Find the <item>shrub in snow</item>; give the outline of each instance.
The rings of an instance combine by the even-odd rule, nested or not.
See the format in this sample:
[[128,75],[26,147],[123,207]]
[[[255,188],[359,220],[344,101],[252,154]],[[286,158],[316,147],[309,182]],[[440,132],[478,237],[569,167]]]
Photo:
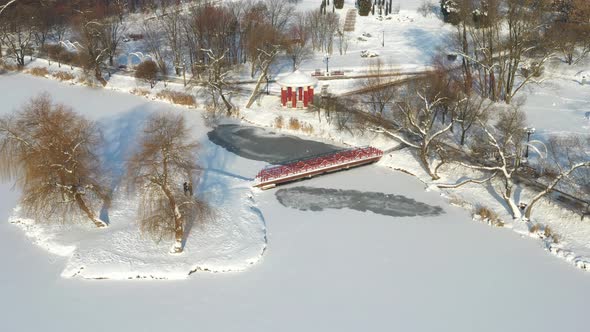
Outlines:
[[49,74],[48,70],[46,68],[42,67],[33,67],[35,68],[31,68],[28,72],[29,73],[32,75],[42,77],[47,77]]
[[486,222],[492,226],[503,227],[504,223],[495,212],[487,207],[483,206],[478,206],[476,209],[475,214],[481,217],[482,221]]
[[63,71],[59,71],[52,74],[53,77],[61,81],[67,81],[75,79],[75,77],[73,74]]
[[140,63],[136,68],[135,74],[135,78],[138,80],[144,81],[150,84],[150,88],[153,88],[155,84],[157,79],[158,68],[157,63],[151,60],[147,60]]
[[372,5],[372,1],[370,0],[359,0],[357,1],[358,11],[360,16],[368,16],[373,6]]
[[558,243],[559,239],[558,235],[554,232],[550,226],[549,226],[536,223],[529,228],[529,232],[535,234],[537,234],[540,238],[544,239],[548,239],[554,243]]
[[279,116],[274,119],[274,127],[281,129],[284,127],[284,120],[283,116]]
[[150,91],[146,89],[136,88],[135,88],[130,91],[131,94],[144,97],[150,94]]
[[290,117],[288,128],[292,130],[298,130],[301,128],[301,124],[297,118]]
[[167,100],[175,104],[193,107],[196,106],[196,102],[195,98],[191,95],[184,93],[167,89],[157,92],[156,97],[159,99]]
[[453,24],[457,24],[460,22],[459,11],[460,13],[459,7],[455,0],[441,0],[440,3],[441,8],[441,12],[443,16],[444,22],[450,23]]

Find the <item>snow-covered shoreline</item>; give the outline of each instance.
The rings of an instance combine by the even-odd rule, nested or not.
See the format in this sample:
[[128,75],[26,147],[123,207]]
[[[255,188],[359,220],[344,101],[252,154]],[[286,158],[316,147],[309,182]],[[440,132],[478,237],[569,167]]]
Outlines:
[[[442,190],[436,187],[439,183],[452,183],[459,179],[448,174],[465,174],[472,171],[463,168],[458,172],[449,172],[443,167],[441,180],[435,183],[430,178],[423,170],[416,157],[405,150],[393,152],[383,158],[379,165],[387,167],[395,171],[401,171],[416,177],[425,184],[427,190],[436,190],[450,201],[462,201],[463,208],[472,211],[478,206],[486,206],[491,207],[499,214],[503,221],[504,227],[510,228],[524,237],[538,239],[547,251],[581,269],[586,270],[590,269],[590,225],[586,222],[579,220],[579,216],[560,207],[546,198],[542,200],[533,215],[535,222],[542,225],[550,225],[561,239],[558,243],[544,236],[543,232],[529,232],[530,224],[513,220],[502,203],[490,196],[480,194],[486,189],[478,185],[472,185],[453,190]],[[357,146],[372,145],[385,150],[394,148],[399,144],[392,140],[376,134],[367,134],[363,137],[354,137],[349,134],[338,133],[334,128],[325,122],[319,122],[315,115],[295,110],[285,110],[278,107],[277,97],[267,97],[262,102],[251,109],[241,109],[240,120],[251,125],[278,130],[282,132],[303,137],[309,137],[348,146]],[[313,133],[305,133],[284,128],[274,128],[273,123],[274,118],[279,115],[297,118],[306,123],[313,125],[314,129]],[[130,93],[132,89],[123,84],[121,89],[117,84],[115,79],[112,84],[107,85],[111,90]],[[183,86],[169,82],[169,87],[183,90]],[[525,195],[532,196],[532,192],[524,191]],[[478,216],[474,215],[474,220],[479,220]],[[160,103],[169,104],[165,100]]]
[[[193,273],[186,281],[143,280],[130,282],[113,280],[88,281],[82,278],[63,279],[59,275],[68,261],[30,243],[19,228],[6,222],[0,224],[0,239],[5,249],[0,252],[0,259],[3,263],[0,309],[6,313],[4,328],[16,330],[53,330],[76,331],[83,326],[87,331],[124,330],[162,331],[171,328],[194,329],[196,324],[203,329],[219,331],[241,331],[249,329],[295,331],[381,329],[390,325],[403,330],[424,331],[444,330],[463,331],[533,330],[550,332],[557,330],[580,331],[586,326],[583,320],[590,282],[586,275],[544,253],[537,241],[524,241],[514,232],[473,222],[465,210],[448,205],[436,191],[428,192],[417,178],[376,165],[317,178],[304,184],[312,187],[379,192],[403,196],[432,205],[441,205],[446,212],[441,216],[399,218],[346,209],[315,212],[286,208],[277,201],[274,191],[254,191],[254,199],[258,209],[263,212],[268,240],[262,260],[242,273]],[[57,101],[64,102],[112,129],[107,134],[123,146],[137,120],[149,112],[179,110],[175,107],[116,92],[70,86],[24,75],[0,76],[0,87],[11,89],[10,98],[4,98],[3,111],[9,112],[40,91],[50,92]],[[220,170],[250,179],[265,164],[236,157],[207,145],[203,154],[203,167],[213,174]],[[2,219],[7,220],[17,198],[7,183],[0,186]],[[200,112],[184,110],[198,134]],[[269,112],[270,115],[305,116],[302,112]],[[372,140],[383,148],[392,144],[381,137]],[[544,313],[550,313],[551,319],[538,319]],[[118,115],[116,104],[126,110]]]
[[[448,183],[456,183],[467,174],[477,175],[472,170],[456,165],[446,165],[441,168],[439,181],[433,181],[420,164],[416,155],[407,149],[398,150],[399,142],[379,134],[371,133],[354,136],[347,133],[339,133],[325,121],[319,122],[316,115],[294,110],[279,110],[274,116],[293,117],[312,125],[315,129],[312,134],[285,129],[274,128],[272,115],[260,110],[270,108],[267,103],[251,110],[245,110],[241,112],[243,120],[254,126],[269,127],[282,132],[308,137],[313,137],[330,142],[356,147],[370,145],[377,147],[383,150],[393,150],[388,154],[377,164],[395,171],[400,171],[414,176],[424,184],[427,191],[436,191],[450,203],[460,201],[459,205],[473,214],[476,207],[481,206],[492,208],[503,220],[503,227],[510,228],[523,237],[536,239],[541,242],[544,249],[578,268],[586,271],[590,271],[590,222],[580,220],[580,216],[561,207],[556,203],[547,198],[543,198],[538,204],[532,216],[534,223],[542,226],[539,231],[530,232],[531,223],[513,219],[503,202],[490,194],[490,189],[477,184],[466,185],[459,189],[440,189],[436,185]],[[546,236],[542,231],[546,224],[550,226],[559,238],[558,243]],[[536,194],[524,186],[518,186],[523,202]],[[481,221],[480,217],[474,214],[473,221]]]

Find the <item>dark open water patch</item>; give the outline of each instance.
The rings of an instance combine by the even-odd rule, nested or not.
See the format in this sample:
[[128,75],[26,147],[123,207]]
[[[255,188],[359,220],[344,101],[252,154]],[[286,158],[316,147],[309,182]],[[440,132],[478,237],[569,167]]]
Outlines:
[[302,139],[295,136],[281,134],[261,128],[256,127],[228,124],[226,125],[220,125],[208,133],[210,141],[244,158],[277,164],[296,159],[308,158],[315,155],[342,150],[339,147],[315,141]]
[[325,209],[337,209],[348,208],[362,212],[369,211],[379,214],[396,217],[433,216],[437,216],[445,212],[440,206],[432,206],[401,195],[386,194],[377,192],[363,192],[355,190],[343,190],[300,186],[296,187],[277,190],[275,194],[279,202],[284,206],[294,208],[301,210],[321,211]]

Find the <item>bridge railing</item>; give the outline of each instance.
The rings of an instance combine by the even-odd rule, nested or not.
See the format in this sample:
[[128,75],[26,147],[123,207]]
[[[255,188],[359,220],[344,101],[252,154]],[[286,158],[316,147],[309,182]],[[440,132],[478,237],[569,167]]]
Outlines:
[[304,174],[310,172],[332,167],[339,165],[344,165],[358,161],[380,157],[383,155],[383,151],[373,147],[368,146],[366,147],[356,148],[338,151],[331,153],[305,159],[293,161],[289,163],[269,167],[262,170],[255,177],[262,183],[288,177],[299,174]]

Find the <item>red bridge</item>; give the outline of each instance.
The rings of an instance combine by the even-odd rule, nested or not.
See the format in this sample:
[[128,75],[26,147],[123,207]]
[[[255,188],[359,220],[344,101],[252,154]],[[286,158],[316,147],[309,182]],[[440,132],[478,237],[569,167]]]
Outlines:
[[279,165],[267,167],[259,172],[256,177],[257,183],[253,186],[265,189],[269,189],[279,184],[294,181],[299,179],[308,178],[325,173],[337,171],[371,163],[378,161],[383,155],[383,151],[372,147],[363,147],[344,150],[304,159],[294,161]]

